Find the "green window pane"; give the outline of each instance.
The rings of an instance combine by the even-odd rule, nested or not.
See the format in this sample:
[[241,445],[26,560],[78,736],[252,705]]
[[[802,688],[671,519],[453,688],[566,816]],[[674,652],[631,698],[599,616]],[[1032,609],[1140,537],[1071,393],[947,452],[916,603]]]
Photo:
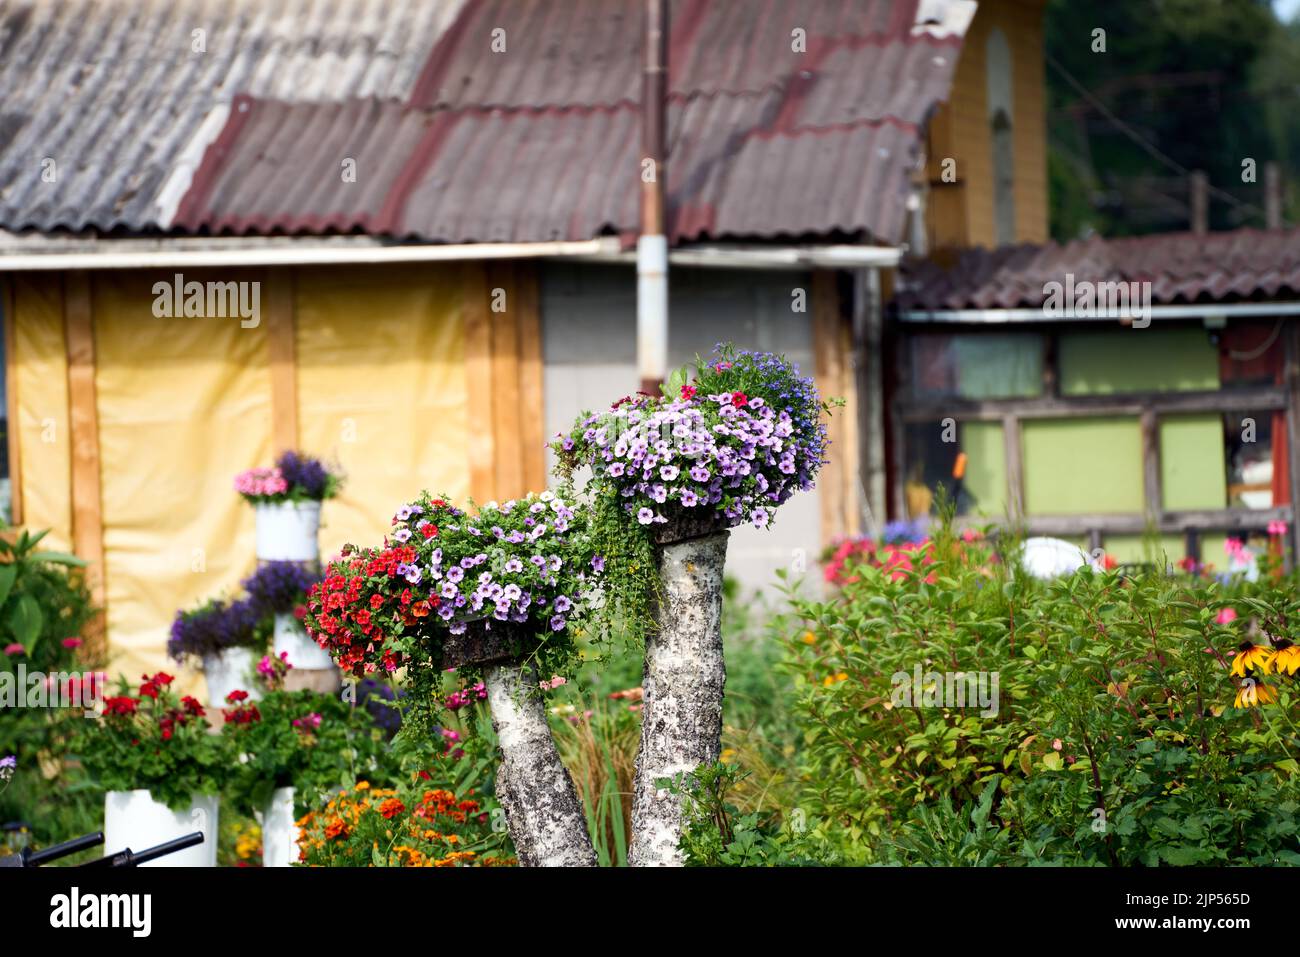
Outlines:
[[1227,503],[1226,474],[1222,417],[1216,414],[1162,417],[1159,426],[1160,460],[1162,481],[1163,507],[1167,510],[1223,509]]
[[967,455],[965,488],[971,500],[970,510],[978,514],[994,518],[1004,517],[1006,513],[1007,483],[1004,432],[1002,422],[969,422],[961,425],[961,448]]
[[1022,432],[1026,512],[1030,515],[1143,512],[1144,508],[1140,426],[1136,416],[1063,420],[1043,420],[1024,422]]
[[1032,397],[1040,394],[1042,383],[1042,345],[1039,336],[1018,334],[980,334],[954,336],[952,345],[956,367],[958,395],[964,398]]
[[1219,388],[1218,352],[1202,328],[1147,328],[1063,333],[1059,341],[1060,389],[1065,396],[1211,390]]

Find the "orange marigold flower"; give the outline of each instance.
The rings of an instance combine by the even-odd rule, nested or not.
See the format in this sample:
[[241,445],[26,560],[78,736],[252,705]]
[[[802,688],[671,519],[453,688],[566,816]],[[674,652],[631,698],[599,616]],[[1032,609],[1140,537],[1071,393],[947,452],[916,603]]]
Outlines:
[[384,801],[379,807],[379,813],[386,819],[391,819],[406,810],[404,803],[395,798],[391,798]]

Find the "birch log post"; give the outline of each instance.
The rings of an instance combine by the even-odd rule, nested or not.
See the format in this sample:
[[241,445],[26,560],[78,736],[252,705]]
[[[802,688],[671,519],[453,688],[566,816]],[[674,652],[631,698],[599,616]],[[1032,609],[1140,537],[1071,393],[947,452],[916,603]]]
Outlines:
[[661,545],[657,550],[660,593],[653,631],[647,636],[643,685],[642,736],[635,767],[632,833],[628,862],[634,866],[682,866],[679,844],[681,829],[681,799],[654,782],[719,760],[725,668],[721,632],[722,593],[728,534],[724,531]]
[[567,769],[562,764],[539,696],[534,671],[517,663],[492,664],[483,670],[493,724],[498,738],[501,760],[498,772],[497,797],[505,811],[508,828],[521,866],[595,866],[597,862],[582,808]]

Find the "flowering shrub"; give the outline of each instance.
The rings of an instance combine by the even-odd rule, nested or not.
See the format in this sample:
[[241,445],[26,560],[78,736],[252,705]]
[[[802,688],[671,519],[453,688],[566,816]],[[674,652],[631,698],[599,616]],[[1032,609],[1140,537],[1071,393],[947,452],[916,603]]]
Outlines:
[[774,510],[798,489],[810,489],[825,457],[827,438],[819,417],[824,408],[811,379],[799,377],[797,368],[780,356],[719,348],[707,363],[701,363],[691,384],[680,372],[658,398],[642,394],[617,401],[607,412],[582,415],[573,430],[552,444],[565,474],[580,466],[591,466],[594,480],[616,488],[623,510],[642,526],[665,524],[676,519],[704,519],[724,528],[747,522],[761,528],[770,524]]
[[231,692],[221,734],[228,740],[232,753],[239,756],[222,796],[248,815],[263,808],[273,789],[294,786],[296,806],[302,810],[318,807],[331,790],[353,786],[359,778],[373,775],[383,750],[383,735],[363,709],[352,707],[337,696],[308,691],[272,690],[255,703],[248,702],[245,691]]
[[311,635],[356,676],[412,665],[441,669],[445,636],[463,634],[472,621],[490,630],[494,624],[525,625],[538,632],[539,658],[551,671],[558,667],[569,646],[568,625],[593,585],[601,561],[582,552],[581,519],[562,498],[547,492],[520,500],[485,504],[475,516],[426,493],[398,510],[383,548],[360,549],[347,545],[341,558],[329,564],[325,580],[311,590],[305,622]]
[[198,659],[237,647],[261,648],[266,644],[267,631],[262,622],[263,616],[253,602],[246,598],[232,601],[212,599],[195,609],[179,612],[173,622],[168,642],[168,653],[176,661],[183,662],[189,659]]
[[77,746],[85,769],[106,790],[149,789],[153,798],[178,810],[189,805],[193,794],[218,794],[226,779],[231,757],[222,737],[209,733],[204,707],[193,697],[178,697],[171,689],[173,677],[163,672],[144,677],[134,696],[123,679],[116,695],[105,699],[102,717],[81,734]]
[[1219,583],[1155,571],[1127,574],[1086,569],[1050,582],[1038,582],[994,561],[984,542],[962,542],[946,527],[931,537],[932,563],[909,573],[860,561],[841,590],[824,601],[793,600],[797,620],[783,627],[802,737],[797,773],[803,787],[792,801],[847,860],[925,864],[1088,863],[1132,864],[1299,863],[1295,810],[1300,803],[1300,735],[1296,733],[1295,642],[1300,615],[1293,579]]
[[255,468],[239,473],[234,480],[235,490],[251,503],[279,504],[283,502],[320,501],[331,498],[338,494],[341,484],[339,476],[329,471],[320,460],[291,450],[283,452],[272,468]]
[[409,867],[501,866],[515,863],[503,850],[504,835],[494,833],[488,813],[474,796],[459,798],[450,790],[430,787],[419,777],[414,784],[398,789],[376,788],[365,780],[331,799],[324,807],[301,818],[300,860],[309,866]]

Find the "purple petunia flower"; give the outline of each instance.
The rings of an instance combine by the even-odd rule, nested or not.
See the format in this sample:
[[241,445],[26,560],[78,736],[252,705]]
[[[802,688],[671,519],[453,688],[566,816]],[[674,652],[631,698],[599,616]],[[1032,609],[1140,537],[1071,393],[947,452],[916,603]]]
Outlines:
[[643,507],[638,511],[637,516],[638,522],[643,525],[648,525],[653,521],[655,514],[649,507]]

